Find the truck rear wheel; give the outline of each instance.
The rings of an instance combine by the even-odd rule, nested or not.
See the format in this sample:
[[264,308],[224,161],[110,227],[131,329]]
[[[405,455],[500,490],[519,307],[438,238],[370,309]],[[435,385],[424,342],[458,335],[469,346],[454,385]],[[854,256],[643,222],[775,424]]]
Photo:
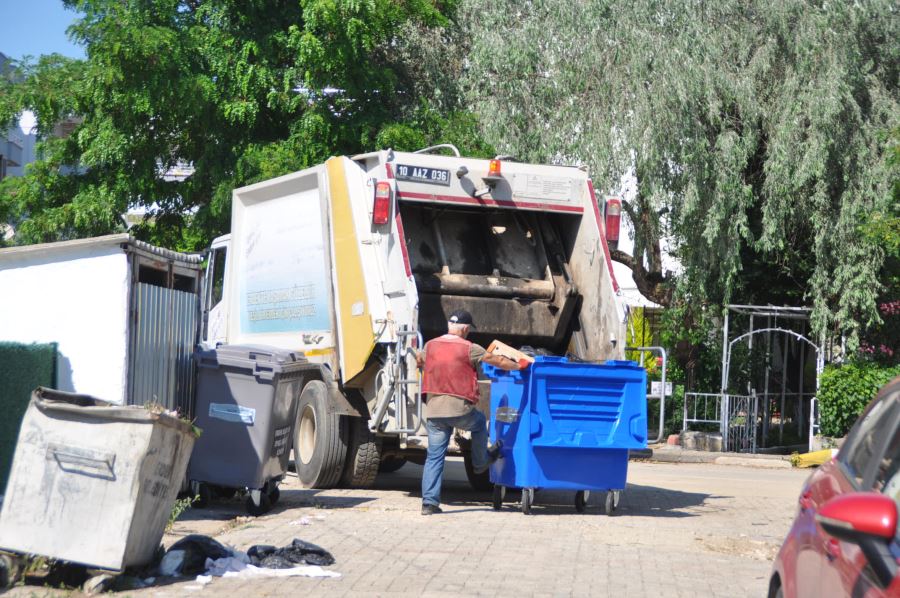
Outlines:
[[305,385],[298,401],[297,412],[293,438],[293,447],[296,472],[303,488],[333,488],[341,478],[346,458],[348,429],[347,417],[332,412],[328,407],[328,391],[324,382],[315,380]]
[[376,435],[369,430],[367,419],[360,417],[349,417],[350,437],[345,466],[341,478],[341,485],[350,488],[368,488],[373,485],[379,470],[380,458],[380,441]]

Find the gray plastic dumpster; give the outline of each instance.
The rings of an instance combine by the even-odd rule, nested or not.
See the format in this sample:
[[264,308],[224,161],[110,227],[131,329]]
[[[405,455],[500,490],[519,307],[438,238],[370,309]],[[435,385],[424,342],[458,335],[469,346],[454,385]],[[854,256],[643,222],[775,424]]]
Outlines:
[[272,347],[244,345],[228,345],[195,353],[198,369],[195,422],[203,431],[197,442],[189,467],[188,474],[204,505],[211,496],[210,486],[249,490],[246,507],[249,513],[256,515],[267,512],[279,497],[278,484],[287,470],[292,441],[297,398],[302,390],[303,374],[311,369],[302,354]]
[[15,553],[39,555],[98,568],[118,570],[151,562],[158,548],[184,476],[195,438],[189,423],[172,416],[133,406],[117,406],[86,396],[38,388],[34,392],[21,425],[11,473],[0,517],[0,549]]

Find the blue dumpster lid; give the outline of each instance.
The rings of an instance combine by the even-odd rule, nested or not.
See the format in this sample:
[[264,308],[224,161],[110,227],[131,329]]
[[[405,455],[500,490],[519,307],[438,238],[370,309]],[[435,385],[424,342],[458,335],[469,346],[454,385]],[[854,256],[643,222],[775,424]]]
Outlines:
[[[601,363],[575,360],[559,356],[534,356],[534,362],[529,368],[539,370],[545,367],[552,366],[574,366],[591,367],[606,370],[610,369],[623,371],[634,370],[643,370],[642,366],[633,361],[627,360],[607,360]],[[508,371],[483,363],[482,367],[486,376],[495,379],[502,376],[506,376],[521,377],[521,372],[515,371]]]

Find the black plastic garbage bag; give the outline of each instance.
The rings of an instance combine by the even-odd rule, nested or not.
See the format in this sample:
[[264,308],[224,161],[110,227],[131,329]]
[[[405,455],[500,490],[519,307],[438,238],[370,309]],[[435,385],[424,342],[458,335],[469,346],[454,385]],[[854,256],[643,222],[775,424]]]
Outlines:
[[247,554],[254,566],[275,569],[291,568],[301,564],[325,566],[334,564],[335,559],[328,551],[316,545],[295,538],[290,545],[280,548],[267,545],[255,545],[248,550]]
[[159,565],[159,574],[163,576],[193,576],[205,572],[205,563],[208,558],[214,560],[232,556],[232,552],[220,543],[205,535],[193,534],[183,538],[171,546],[166,552]]

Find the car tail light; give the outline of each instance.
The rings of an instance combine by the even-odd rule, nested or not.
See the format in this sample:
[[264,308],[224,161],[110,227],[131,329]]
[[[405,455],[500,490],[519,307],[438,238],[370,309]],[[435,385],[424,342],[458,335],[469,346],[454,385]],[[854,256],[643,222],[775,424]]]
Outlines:
[[619,239],[621,207],[621,200],[617,198],[609,198],[606,203],[606,211],[605,224],[607,241],[611,244],[617,244]]
[[391,194],[390,183],[385,181],[381,181],[376,183],[373,211],[373,224],[378,225],[383,225],[388,223],[390,214]]

